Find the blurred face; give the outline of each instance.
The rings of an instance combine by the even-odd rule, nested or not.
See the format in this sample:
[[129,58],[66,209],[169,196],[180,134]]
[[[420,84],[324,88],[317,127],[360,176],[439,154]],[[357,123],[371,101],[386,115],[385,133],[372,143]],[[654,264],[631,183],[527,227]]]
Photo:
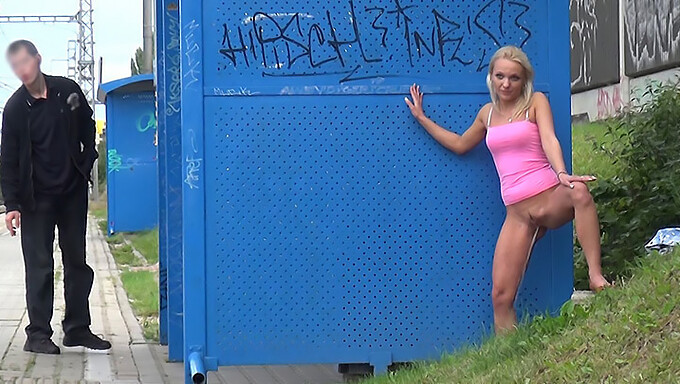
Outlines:
[[518,63],[507,59],[501,58],[496,61],[491,76],[492,83],[501,101],[512,102],[518,99],[521,95],[525,82],[524,68]]
[[36,81],[40,72],[40,63],[41,59],[40,55],[32,56],[27,49],[23,48],[7,56],[8,61],[15,75],[21,80],[23,84],[31,84]]

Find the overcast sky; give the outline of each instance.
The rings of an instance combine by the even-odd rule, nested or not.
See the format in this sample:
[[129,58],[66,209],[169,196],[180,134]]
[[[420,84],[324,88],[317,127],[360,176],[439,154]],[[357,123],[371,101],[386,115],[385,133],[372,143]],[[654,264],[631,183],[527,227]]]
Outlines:
[[[93,0],[94,22],[95,58],[103,57],[103,82],[130,76],[130,60],[136,48],[142,46],[142,0]],[[4,51],[9,42],[18,39],[28,39],[35,43],[44,59],[42,69],[46,74],[67,75],[67,53],[68,41],[77,39],[77,24],[49,24],[0,24],[0,46],[4,55]],[[0,15],[75,15],[79,8],[79,0],[0,0]],[[0,105],[4,105],[13,92],[7,86],[14,89],[20,87],[20,81],[16,79],[4,59],[0,64],[0,81],[6,85],[0,84]],[[104,108],[97,107],[97,119],[104,119]]]

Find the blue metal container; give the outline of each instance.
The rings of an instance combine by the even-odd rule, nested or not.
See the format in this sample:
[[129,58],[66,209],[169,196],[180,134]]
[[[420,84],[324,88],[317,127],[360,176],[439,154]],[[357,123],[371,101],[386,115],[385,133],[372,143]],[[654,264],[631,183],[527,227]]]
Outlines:
[[[182,203],[184,302],[184,356],[202,357],[205,369],[214,369],[219,365],[316,363],[369,363],[382,373],[390,363],[435,358],[467,343],[478,342],[492,328],[491,269],[494,246],[505,214],[493,161],[483,144],[462,158],[441,147],[414,121],[404,103],[410,85],[417,82],[426,94],[425,107],[430,118],[461,134],[489,99],[485,82],[489,59],[501,45],[519,45],[530,55],[537,73],[535,87],[549,96],[567,164],[571,164],[569,42],[569,2],[546,0],[491,1],[435,1],[361,0],[333,2],[253,0],[238,2],[198,0],[180,2]],[[524,314],[556,312],[572,293],[572,228],[568,225],[539,241],[519,295],[518,308]],[[191,382],[191,364],[186,363],[187,382]]]
[[158,225],[158,202],[157,159],[155,142],[156,122],[153,80],[153,76],[149,74],[130,77],[103,84],[99,88],[98,99],[106,104],[107,125],[106,132],[107,189],[108,209],[108,233],[129,232],[151,229]]

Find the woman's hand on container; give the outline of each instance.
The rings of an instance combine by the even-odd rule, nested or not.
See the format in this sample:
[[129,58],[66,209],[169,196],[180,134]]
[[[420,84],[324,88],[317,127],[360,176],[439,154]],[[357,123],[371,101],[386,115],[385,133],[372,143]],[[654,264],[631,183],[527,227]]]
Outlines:
[[419,119],[425,116],[422,104],[423,100],[423,94],[420,90],[419,86],[414,83],[410,88],[411,100],[406,96],[405,101],[411,112],[413,116],[417,119]]

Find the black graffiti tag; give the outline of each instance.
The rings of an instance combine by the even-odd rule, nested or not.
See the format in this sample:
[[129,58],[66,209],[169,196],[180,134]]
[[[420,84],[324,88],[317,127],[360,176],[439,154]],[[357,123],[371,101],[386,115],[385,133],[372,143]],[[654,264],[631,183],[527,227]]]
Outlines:
[[[531,9],[521,1],[490,0],[481,5],[474,14],[453,17],[435,8],[429,10],[429,19],[415,21],[414,14],[424,14],[422,5],[406,4],[404,0],[391,0],[391,6],[368,6],[358,9],[355,0],[347,0],[348,20],[336,18],[330,10],[312,17],[305,13],[271,14],[259,11],[254,13],[249,25],[232,28],[226,22],[222,24],[222,48],[218,51],[228,61],[224,68],[262,68],[262,77],[288,77],[334,75],[344,75],[340,82],[400,75],[390,72],[390,68],[415,67],[421,59],[435,58],[441,66],[472,66],[473,70],[483,71],[487,64],[487,50],[511,43],[521,47],[530,39],[531,31],[520,21]],[[475,55],[470,54],[469,43],[483,38],[488,44],[478,48]],[[403,55],[395,54],[394,49],[406,49]],[[403,64],[397,64],[394,60],[408,60]]]

